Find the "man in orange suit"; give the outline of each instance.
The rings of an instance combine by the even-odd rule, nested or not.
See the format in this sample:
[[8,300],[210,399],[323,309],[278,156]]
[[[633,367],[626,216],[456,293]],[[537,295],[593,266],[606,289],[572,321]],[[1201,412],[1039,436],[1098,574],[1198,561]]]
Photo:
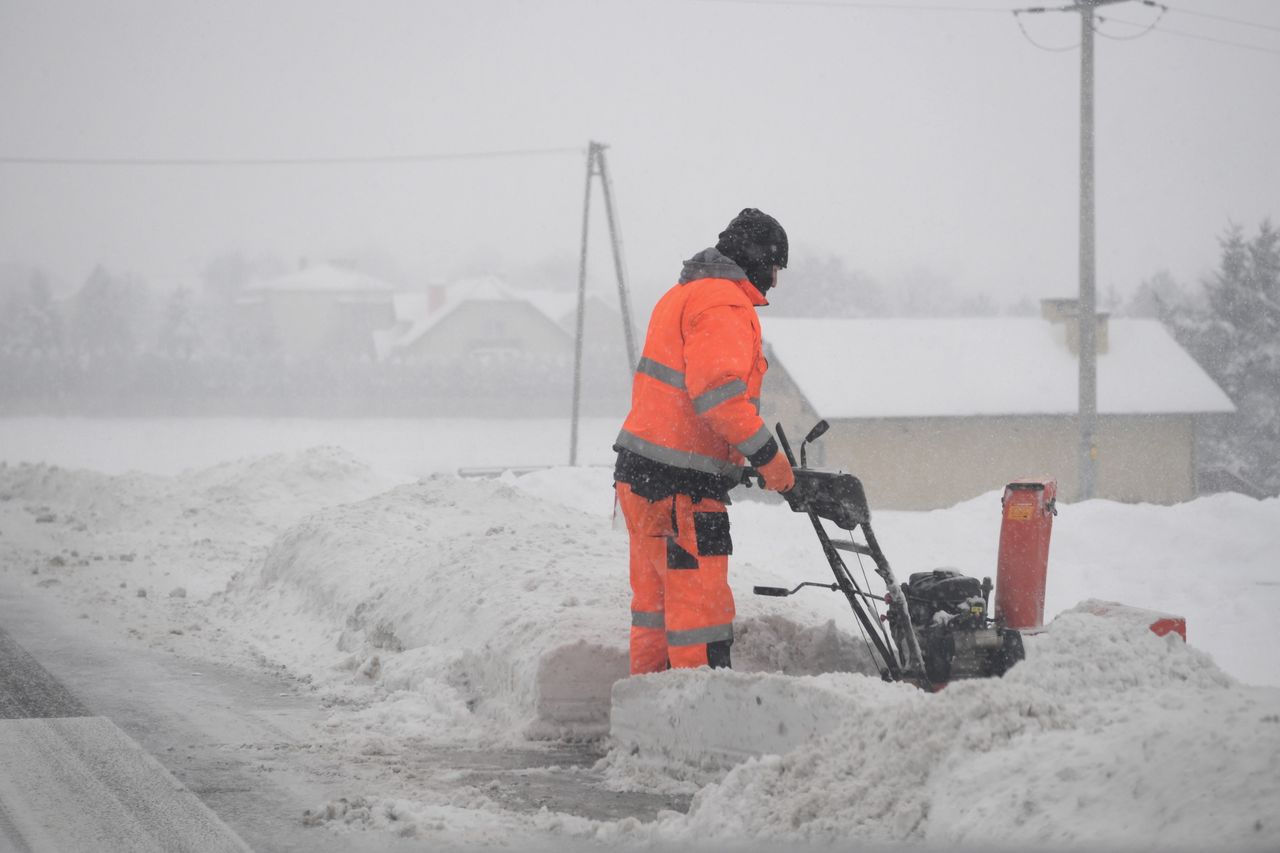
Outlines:
[[633,594],[630,657],[632,675],[675,667],[729,667],[735,609],[726,574],[732,546],[726,509],[729,489],[741,482],[742,468],[749,463],[762,474],[765,488],[785,493],[795,485],[791,466],[759,414],[760,389],[767,367],[756,308],[767,304],[766,295],[789,260],[787,235],[775,218],[750,207],[732,220],[714,245],[686,260],[678,283],[661,298],[653,310],[633,384],[631,410],[616,441],[615,487],[630,537],[630,575]]

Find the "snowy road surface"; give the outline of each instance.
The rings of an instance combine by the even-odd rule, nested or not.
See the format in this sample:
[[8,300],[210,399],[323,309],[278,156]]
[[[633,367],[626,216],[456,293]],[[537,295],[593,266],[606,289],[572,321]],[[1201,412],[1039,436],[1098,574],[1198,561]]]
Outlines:
[[[597,744],[570,743],[525,748],[418,745],[410,756],[359,756],[360,767],[349,766],[353,757],[327,743],[317,727],[326,716],[317,698],[280,673],[170,655],[124,643],[82,619],[70,624],[57,609],[0,584],[0,648],[0,850],[111,851],[246,850],[315,851],[371,851],[424,849],[427,843],[386,833],[333,833],[325,825],[356,816],[364,806],[348,807],[351,779],[364,775],[443,777],[451,784],[486,788],[503,809],[534,814],[543,809],[608,821],[687,805],[687,797],[607,790],[591,768],[603,754]],[[530,830],[526,841],[537,845],[539,834]]]
[[194,794],[178,783],[163,767],[109,720],[100,717],[0,720],[0,761],[7,770],[0,782],[0,842],[19,851],[89,851],[93,850],[170,851],[245,851],[249,849]]
[[[1280,503],[1222,495],[1168,508],[1094,501],[1060,506],[1051,550],[1047,616],[1093,597],[1186,616],[1189,645],[1083,613],[1061,615],[1006,679],[958,685],[931,697],[861,676],[867,660],[841,596],[818,592],[781,601],[750,596],[750,587],[822,579],[826,569],[805,519],[766,502],[734,502],[735,673],[664,673],[611,690],[625,674],[627,625],[626,534],[612,522],[608,470],[562,469],[477,481],[444,474],[457,447],[396,426],[375,466],[337,446],[252,456],[183,471],[178,437],[197,446],[194,463],[214,462],[221,424],[160,425],[161,463],[147,465],[145,441],[127,445],[133,464],[84,470],[14,460],[91,462],[112,452],[99,424],[0,423],[19,455],[0,459],[0,620],[13,659],[30,655],[51,678],[29,677],[30,665],[11,664],[4,708],[43,702],[119,728],[63,729],[57,739],[2,738],[25,761],[74,761],[35,751],[40,742],[126,752],[133,772],[166,771],[249,847],[266,850],[390,850],[463,845],[545,846],[834,842],[1098,846],[1205,845],[1274,848],[1280,843],[1280,658],[1270,640],[1280,603]],[[935,513],[879,513],[876,531],[899,574],[950,565],[980,577],[994,568],[1000,497],[996,493]],[[474,434],[458,463],[485,464],[483,449],[511,431],[549,439],[511,462],[552,461],[561,436],[545,425],[448,424],[439,435]],[[0,766],[5,833],[26,838],[51,805],[10,807],[23,792],[12,756]],[[366,447],[379,444],[376,425],[346,425]],[[394,470],[416,445],[428,453],[409,470]],[[286,425],[272,424],[267,443],[293,440]],[[77,450],[77,429],[92,430],[94,441]],[[620,738],[608,739],[610,715],[621,721]],[[236,443],[251,438],[250,425],[236,424]],[[79,807],[51,810],[74,821]],[[734,713],[748,698],[758,712]]]
[[0,768],[0,840],[6,848],[21,851],[63,850],[204,851],[247,851],[247,847],[215,814],[112,721],[91,714],[6,632],[0,629]]
[[[283,680],[213,662],[177,659],[123,642],[84,620],[69,622],[60,610],[0,585],[0,650],[4,655],[0,702],[5,714],[47,718],[1,721],[23,727],[0,734],[0,797],[15,832],[32,850],[163,850],[244,849],[236,831],[257,849],[338,851],[353,848],[324,832],[299,833],[302,811],[333,793],[307,774],[307,765],[294,760],[309,722],[320,715],[312,702],[300,701]],[[228,841],[220,845],[208,827],[217,826]],[[48,726],[40,738],[29,728],[37,722]],[[381,843],[364,849],[388,849]]]

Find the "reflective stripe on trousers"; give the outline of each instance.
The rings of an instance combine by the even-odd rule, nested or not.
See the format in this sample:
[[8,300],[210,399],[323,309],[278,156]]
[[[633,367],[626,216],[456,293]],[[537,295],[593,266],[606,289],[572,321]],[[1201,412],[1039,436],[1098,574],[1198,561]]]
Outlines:
[[665,617],[663,611],[633,611],[631,624],[635,627],[650,628],[665,628]]
[[[707,643],[732,641],[735,609],[727,579],[728,555],[705,555],[699,552],[695,513],[725,513],[724,504],[706,497],[695,505],[687,495],[677,495],[654,502],[635,495],[625,483],[616,484],[618,499],[630,536],[630,574],[632,590],[630,648],[632,674],[662,671],[667,668],[697,667],[709,664]],[[693,567],[668,566],[673,544],[697,562]]]
[[704,645],[708,643],[733,639],[733,628],[732,623],[679,631],[667,630],[667,642],[669,646],[683,646]]

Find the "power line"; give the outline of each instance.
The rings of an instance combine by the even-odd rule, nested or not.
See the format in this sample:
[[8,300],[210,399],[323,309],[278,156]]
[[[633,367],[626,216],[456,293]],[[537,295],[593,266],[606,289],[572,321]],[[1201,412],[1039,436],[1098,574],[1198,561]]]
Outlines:
[[[1095,33],[1109,39],[1122,41],[1135,40],[1149,35],[1157,26],[1169,9],[1168,7],[1161,4],[1151,4],[1159,7],[1160,11],[1156,18],[1139,33],[1128,36],[1118,36],[1106,33],[1095,25],[1093,29]],[[1100,23],[1112,21],[1112,19],[1099,14],[1094,17]],[[1129,22],[1117,21],[1117,23],[1127,23]]]
[[[1154,0],[1138,0],[1144,5],[1160,9],[1160,13],[1152,23],[1144,24],[1108,16],[1097,15],[1097,21],[1123,25],[1142,29],[1143,32],[1130,36],[1117,36],[1103,32],[1095,27],[1093,29],[1098,35],[1115,40],[1132,40],[1144,36],[1153,31],[1175,36],[1204,41],[1260,52],[1280,55],[1280,50],[1203,35],[1170,28],[1159,24],[1166,12],[1179,10],[1165,5]],[[1014,17],[1024,37],[1035,47],[1050,52],[1063,52],[1076,49],[1079,45],[1059,47],[1049,46],[1037,42],[1022,23],[1022,15],[1039,13],[1076,11],[1079,7],[1074,4],[1060,7],[1033,7],[1013,10]],[[1268,29],[1273,29],[1262,25],[1256,25]],[[1234,21],[1241,24],[1248,22]]]
[[[1165,26],[1152,25],[1151,29],[1169,35],[1220,44],[1258,52],[1280,55],[1280,50],[1261,46],[1238,42],[1172,29]],[[1126,20],[1109,17],[1105,19],[1110,23],[1120,24],[1135,27],[1144,27],[1148,25],[1140,24]]]
[[[1280,26],[1259,23],[1213,14],[1193,11],[1177,7],[1165,7],[1176,13],[1191,16],[1214,20],[1271,31],[1280,32]],[[1147,5],[1158,5],[1147,0],[1142,1]]]
[[[1036,7],[1016,10],[1009,7],[987,6],[958,6],[923,3],[863,2],[859,0],[696,0],[696,2],[753,5],[840,8],[860,10],[925,12],[996,13],[1007,13],[1064,11],[1073,11],[1076,7],[1072,5],[1048,7]],[[1180,14],[1266,30],[1280,32],[1280,27],[1231,17],[1200,12],[1178,7],[1170,7],[1154,0],[1137,0],[1144,5],[1161,8],[1165,12],[1170,11]]]
[[1035,13],[1047,11],[1065,11],[1065,9],[1061,10],[1050,10],[1042,8],[1035,8],[1033,9],[1015,10],[1013,13],[1015,21],[1026,40],[1034,46],[1042,50],[1050,52],[1062,52],[1073,51],[1080,46],[1080,42],[1066,46],[1058,47],[1043,45],[1034,39],[1024,25],[1022,21],[1022,14],[1025,12]]
[[[1061,47],[1042,45],[1032,37],[1023,24],[1020,15],[1027,13],[1060,12],[1076,11],[1080,7],[1076,3],[1060,6],[1041,6],[1019,9],[991,6],[957,6],[921,3],[863,2],[856,0],[695,0],[695,2],[745,5],[838,8],[857,10],[913,12],[990,13],[1008,14],[1012,12],[1024,37],[1035,47],[1050,52],[1063,52],[1077,49],[1079,44]],[[1153,24],[1147,25],[1111,18],[1104,19],[1110,22],[1145,28],[1144,32],[1134,36],[1117,36],[1094,30],[1101,36],[1115,40],[1134,40],[1153,31],[1266,53],[1280,54],[1279,50],[1171,29],[1157,24],[1166,12],[1172,12],[1267,30],[1280,32],[1280,27],[1228,17],[1168,6],[1155,0],[1137,0],[1144,5],[1161,9],[1160,15]]]
[[697,0],[697,2],[724,3],[743,5],[802,6],[884,11],[988,13],[997,13],[1006,14],[1011,11],[1010,7],[980,6],[965,7],[934,4],[880,2],[865,2],[837,0]]
[[44,157],[0,156],[0,164],[13,165],[160,167],[222,167],[277,166],[356,165],[392,165],[456,160],[476,160],[581,153],[582,148],[559,148],[508,150],[480,152],[390,155],[302,157],[257,158],[250,157],[228,158],[143,158],[121,157]]

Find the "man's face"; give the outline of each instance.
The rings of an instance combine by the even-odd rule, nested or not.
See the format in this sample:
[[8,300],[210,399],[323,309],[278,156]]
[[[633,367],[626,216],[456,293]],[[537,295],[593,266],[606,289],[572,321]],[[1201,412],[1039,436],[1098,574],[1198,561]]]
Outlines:
[[770,289],[775,288],[778,284],[778,276],[780,267],[776,265],[773,265],[770,270]]

